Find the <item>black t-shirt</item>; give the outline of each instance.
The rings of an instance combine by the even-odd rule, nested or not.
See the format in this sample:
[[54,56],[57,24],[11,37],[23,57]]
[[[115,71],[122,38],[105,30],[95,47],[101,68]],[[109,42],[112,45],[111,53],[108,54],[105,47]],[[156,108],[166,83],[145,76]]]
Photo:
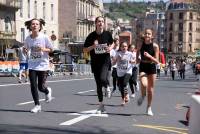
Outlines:
[[98,43],[97,48],[90,51],[91,63],[92,71],[95,71],[93,70],[100,68],[98,67],[102,67],[102,65],[107,64],[109,66],[111,66],[110,53],[107,53],[103,50],[105,50],[104,47],[107,46],[111,45],[113,43],[113,39],[111,33],[107,31],[103,31],[103,33],[99,35],[99,34],[95,33],[97,32],[95,31],[91,33],[90,33],[86,39],[84,45],[84,47],[88,47],[93,45],[95,40],[98,40]]

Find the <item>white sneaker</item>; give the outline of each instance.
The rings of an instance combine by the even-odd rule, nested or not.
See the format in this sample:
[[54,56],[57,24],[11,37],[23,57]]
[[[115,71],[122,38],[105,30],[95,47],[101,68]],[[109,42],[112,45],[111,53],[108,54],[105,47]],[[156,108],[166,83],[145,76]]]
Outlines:
[[140,88],[139,90],[139,83],[137,82],[136,88],[136,92],[139,92]]
[[105,89],[106,97],[111,98],[111,91],[109,86],[106,88]]
[[153,116],[153,113],[151,107],[147,107],[147,115],[152,116]]
[[135,98],[135,93],[134,93],[130,95],[131,98]]
[[41,112],[41,105],[36,105],[32,110],[31,108],[31,113],[36,113]]
[[143,97],[141,96],[138,100],[137,102],[138,106],[142,105],[143,102],[145,97]]
[[99,105],[99,107],[96,112],[96,114],[106,113],[104,112],[106,112],[105,108],[103,104]]
[[46,93],[45,100],[48,104],[52,99],[52,89],[49,87],[47,87],[47,89],[49,92],[47,95]]

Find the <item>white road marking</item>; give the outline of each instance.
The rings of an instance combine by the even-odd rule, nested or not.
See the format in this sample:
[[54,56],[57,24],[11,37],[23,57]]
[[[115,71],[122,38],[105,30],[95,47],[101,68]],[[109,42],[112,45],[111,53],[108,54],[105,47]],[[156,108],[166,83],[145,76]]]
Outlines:
[[88,91],[82,91],[77,93],[80,94],[84,94],[82,93],[92,92],[96,90],[86,90]]
[[[75,81],[79,81],[83,80],[94,79],[92,78],[83,78],[81,79],[77,79],[63,80],[59,80],[51,81],[47,81],[47,83],[51,83],[62,82],[66,82]],[[6,84],[0,85],[0,87],[6,87],[10,86],[23,85],[27,85],[31,83],[22,83],[20,84]]]
[[[34,103],[34,101],[27,101],[29,102],[18,103],[17,105],[19,106],[23,105],[30,104]],[[45,99],[41,99],[39,100],[40,102],[45,101]],[[56,98],[54,97],[52,97],[52,100]]]
[[96,111],[98,110],[91,110],[87,111],[83,111],[79,113],[71,113],[67,115],[81,115],[79,117],[75,118],[59,124],[60,125],[68,125],[66,126],[71,125],[72,125],[81,121],[88,118],[93,116],[98,117],[108,117],[108,114],[96,114]]

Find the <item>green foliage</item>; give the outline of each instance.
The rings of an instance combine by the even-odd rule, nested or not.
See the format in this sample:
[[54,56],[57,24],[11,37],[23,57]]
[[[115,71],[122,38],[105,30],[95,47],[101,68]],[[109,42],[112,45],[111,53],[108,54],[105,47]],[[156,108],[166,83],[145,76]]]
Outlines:
[[[113,2],[115,3],[104,3],[104,8],[108,10],[110,10],[108,11],[110,12],[105,15],[115,20],[118,18],[121,18],[131,20],[134,16],[134,14],[142,13],[146,13],[145,12],[148,6],[149,7],[151,6],[147,3],[139,2],[125,2],[117,3]],[[157,4],[154,8],[156,9],[160,9],[162,8],[161,5]]]

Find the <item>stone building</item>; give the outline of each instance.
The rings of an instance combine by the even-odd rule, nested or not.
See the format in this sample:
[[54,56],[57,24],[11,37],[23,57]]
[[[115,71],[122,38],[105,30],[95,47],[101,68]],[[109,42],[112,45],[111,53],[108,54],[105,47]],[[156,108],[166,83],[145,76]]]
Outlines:
[[181,58],[185,58],[189,56],[190,55],[194,55],[196,50],[200,48],[200,12],[198,11],[199,7],[199,6],[194,3],[182,3],[184,2],[179,3],[175,2],[174,4],[173,2],[168,5],[166,13],[166,17],[167,21],[166,23],[167,29],[166,27],[167,38],[167,42],[166,46],[168,51],[168,55],[172,58],[178,57]]
[[19,8],[20,5],[18,0],[1,0],[0,3],[0,57],[5,57],[6,55],[6,50],[7,50],[13,46],[15,42],[16,32],[17,34],[16,30],[15,13]]
[[54,46],[54,48],[58,48],[58,0],[19,0],[20,2],[20,8],[16,13],[16,30],[17,34],[16,36],[16,40],[23,43],[27,35],[28,37],[29,32],[24,25],[25,21],[30,20],[34,18],[41,19],[39,18],[44,19],[45,23],[45,25],[42,30],[41,32],[42,32],[48,35],[50,38],[54,36],[52,42]]

